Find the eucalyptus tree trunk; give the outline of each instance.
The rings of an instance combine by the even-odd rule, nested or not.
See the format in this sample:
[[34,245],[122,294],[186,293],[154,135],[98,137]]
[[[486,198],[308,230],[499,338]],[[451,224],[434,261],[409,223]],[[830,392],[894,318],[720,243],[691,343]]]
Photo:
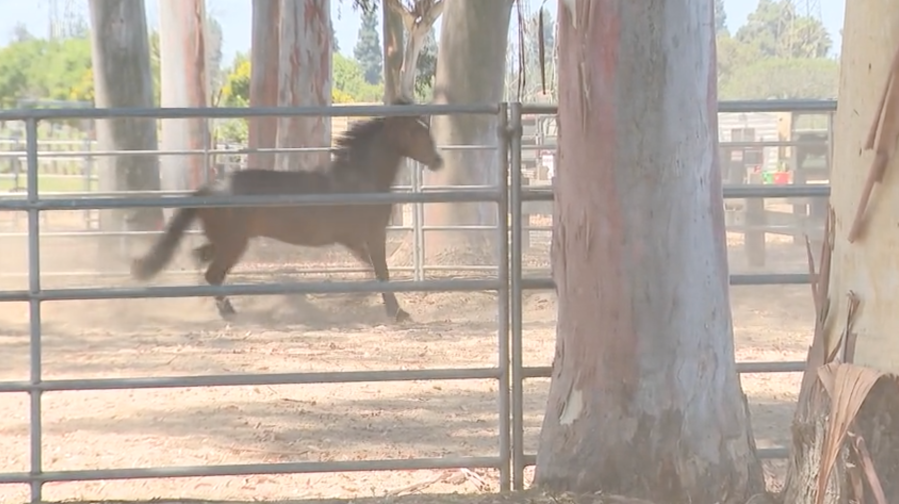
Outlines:
[[712,0],[669,0],[662,2],[613,1],[561,3],[559,15],[559,168],[556,176],[552,262],[558,298],[557,342],[548,401],[539,441],[535,483],[547,489],[620,494],[662,502],[741,502],[765,487],[760,464],[755,455],[748,412],[736,370],[729,302],[721,177],[717,157],[717,106],[715,48]]
[[[448,104],[499,103],[503,96],[507,40],[513,0],[451,0],[443,10],[434,91],[434,102]],[[445,162],[444,168],[438,172],[425,171],[425,183],[429,185],[495,185],[499,183],[499,166],[497,150],[448,150],[442,152]],[[496,244],[494,231],[428,231],[424,249],[429,260],[451,260],[455,257],[466,256],[475,260],[495,260]],[[453,115],[432,117],[433,132],[438,145],[476,145],[497,146],[498,119],[494,116],[472,115]],[[496,225],[497,212],[495,203],[433,203],[425,206],[425,221],[427,225]]]
[[[250,107],[275,107],[278,103],[278,78],[279,42],[280,0],[253,0],[251,60]],[[270,149],[276,146],[278,123],[278,117],[256,117],[248,119],[248,146],[252,149]],[[273,169],[275,164],[275,155],[256,153],[248,155],[248,168]]]
[[[204,0],[159,0],[159,36],[161,84],[161,106],[195,108],[208,107],[210,93],[208,63],[206,44],[206,20]],[[193,190],[208,180],[210,160],[201,155],[185,155],[181,156],[164,156],[160,158],[162,173],[162,186],[168,190]],[[210,134],[206,117],[180,119],[165,119],[161,121],[161,141],[163,150],[189,150],[200,151],[209,147]]]
[[[100,108],[153,108],[153,84],[150,65],[150,52],[144,0],[90,0],[92,59],[96,106]],[[101,191],[152,191],[161,189],[157,155],[121,155],[98,158]],[[97,120],[96,131],[99,148],[103,150],[157,150],[156,120],[151,118],[116,118]],[[161,227],[163,216],[162,208],[110,210],[100,211],[100,225],[103,230],[152,230]]]
[[387,0],[381,2],[382,17],[384,76],[384,103],[390,103],[400,95],[400,73],[403,65],[404,31],[402,15],[394,9]]
[[[331,49],[330,0],[282,0],[280,10],[278,81],[278,107],[326,106],[331,104]],[[331,143],[331,118],[320,116],[293,116],[278,118],[277,148],[328,148]],[[278,153],[276,167],[281,170],[298,170],[326,163],[331,155],[326,151],[313,153]]]

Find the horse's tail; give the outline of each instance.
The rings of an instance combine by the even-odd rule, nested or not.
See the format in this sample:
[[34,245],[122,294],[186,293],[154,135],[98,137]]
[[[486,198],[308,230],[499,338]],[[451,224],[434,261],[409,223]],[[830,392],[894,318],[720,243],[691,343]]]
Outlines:
[[[171,260],[175,249],[193,220],[197,217],[198,208],[179,208],[169,222],[164,233],[144,256],[133,260],[131,267],[131,275],[140,280],[146,280],[158,274]],[[207,191],[201,189],[193,194],[201,195]]]

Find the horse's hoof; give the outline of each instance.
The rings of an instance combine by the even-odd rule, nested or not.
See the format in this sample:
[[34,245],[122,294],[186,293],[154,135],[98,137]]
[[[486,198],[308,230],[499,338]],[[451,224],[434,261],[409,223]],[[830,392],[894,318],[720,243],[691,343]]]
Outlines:
[[397,322],[404,322],[411,321],[411,317],[410,314],[402,309],[398,309],[396,313],[394,318],[396,323]]
[[229,301],[225,301],[223,302],[217,302],[216,306],[220,316],[226,321],[232,321],[236,317],[237,313]]

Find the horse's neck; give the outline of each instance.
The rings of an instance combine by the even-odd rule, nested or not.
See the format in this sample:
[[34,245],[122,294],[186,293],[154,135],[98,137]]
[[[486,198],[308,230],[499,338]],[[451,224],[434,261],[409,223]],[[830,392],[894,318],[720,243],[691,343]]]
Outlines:
[[[387,192],[395,181],[403,157],[394,150],[372,146],[357,159],[357,162],[364,163],[363,169],[370,170],[375,177],[376,191]],[[372,168],[376,167],[377,171]]]

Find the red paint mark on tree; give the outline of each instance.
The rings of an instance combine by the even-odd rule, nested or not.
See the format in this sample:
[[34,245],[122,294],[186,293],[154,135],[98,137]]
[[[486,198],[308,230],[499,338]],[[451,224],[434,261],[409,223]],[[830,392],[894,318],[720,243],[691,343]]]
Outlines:
[[[590,17],[577,16],[577,28],[566,22],[560,30],[566,47],[573,48],[560,54],[560,78],[569,81],[560,96],[560,169],[557,183],[565,201],[559,207],[564,255],[572,257],[571,264],[597,264],[598,271],[591,272],[567,271],[567,257],[560,258],[563,271],[556,271],[557,281],[566,289],[565,277],[574,278],[572,288],[584,289],[585,283],[580,277],[586,273],[596,280],[588,287],[592,292],[580,292],[564,296],[571,305],[560,312],[560,333],[573,334],[565,340],[569,346],[563,353],[575,361],[574,367],[582,372],[574,381],[579,388],[604,391],[613,395],[631,394],[636,386],[639,371],[636,362],[638,344],[630,305],[631,293],[626,273],[630,267],[633,244],[628,241],[625,214],[622,208],[616,176],[619,162],[617,144],[628,130],[618,122],[621,36],[619,2],[612,0],[599,0],[588,9],[579,9]],[[564,319],[566,313],[590,314],[591,322],[573,326]],[[601,346],[594,343],[596,337],[603,338]],[[588,174],[595,169],[599,174]]]

